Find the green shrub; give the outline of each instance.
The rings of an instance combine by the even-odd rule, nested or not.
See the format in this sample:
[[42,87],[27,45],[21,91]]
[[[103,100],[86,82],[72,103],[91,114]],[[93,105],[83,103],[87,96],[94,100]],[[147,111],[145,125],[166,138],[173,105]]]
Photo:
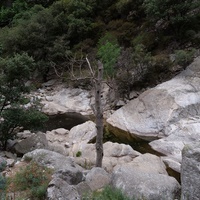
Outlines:
[[7,162],[4,160],[3,159],[1,163],[0,161],[0,172],[1,172],[6,168]]
[[175,63],[181,66],[185,67],[192,62],[194,55],[196,51],[195,49],[190,49],[192,50],[176,50],[175,53]]
[[5,177],[3,177],[0,173],[0,199],[3,200],[5,199],[6,191],[5,192],[6,188],[6,184],[7,182]]
[[113,188],[110,186],[108,186],[104,188],[102,192],[94,192],[90,197],[89,195],[84,197],[83,196],[83,200],[134,200],[130,198],[123,194],[123,192],[119,189]]
[[25,191],[26,195],[27,198],[34,199],[44,199],[48,185],[49,181],[50,183],[52,172],[52,170],[42,166],[40,166],[36,163],[32,162],[24,168],[22,169],[18,172],[16,174],[12,181],[14,185],[15,191]]
[[80,152],[79,150],[76,154],[76,157],[80,157],[82,154],[81,150]]

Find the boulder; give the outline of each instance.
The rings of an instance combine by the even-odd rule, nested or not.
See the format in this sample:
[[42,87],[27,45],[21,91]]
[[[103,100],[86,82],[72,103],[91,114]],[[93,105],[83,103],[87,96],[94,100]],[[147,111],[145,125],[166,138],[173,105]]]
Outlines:
[[151,173],[142,170],[137,168],[130,165],[123,165],[121,166],[117,166],[112,173],[111,184],[114,187],[121,189],[124,194],[131,198],[138,199],[159,200],[163,199],[168,200],[179,198],[180,186],[178,182],[174,178],[164,174],[155,173],[155,171]]
[[85,144],[95,139],[96,135],[96,125],[95,123],[91,121],[88,121],[84,123],[76,126],[75,126],[69,131],[65,129],[61,128],[55,130],[49,131],[47,131],[46,136],[48,141],[49,149],[56,152],[60,153],[64,155],[69,155],[69,151],[73,151],[70,155],[76,156],[76,154],[79,150],[78,149],[75,153],[72,149],[73,149],[73,145],[75,145],[80,148]]
[[172,161],[171,166],[173,161],[173,169],[176,171],[180,172],[180,166],[182,159],[182,150],[185,145],[195,141],[200,141],[200,132],[199,134],[200,126],[200,120],[197,116],[192,118],[186,118],[182,119],[176,123],[171,125],[167,128],[169,136],[166,136],[168,137],[153,141],[149,143],[152,148],[158,152],[164,155],[165,155],[165,160],[167,159],[169,164],[170,159]]
[[[141,154],[140,153],[132,149],[133,148],[129,145],[115,143],[109,142],[107,142],[103,144],[104,149],[103,166],[103,167],[106,171],[111,172],[114,167],[118,164],[122,164],[130,162],[136,157]],[[76,163],[80,165],[84,168],[90,169],[91,167],[95,165],[96,159],[96,151],[95,144],[87,144],[83,142],[84,143],[78,143],[74,144],[70,151],[70,155],[75,157],[75,159]],[[78,156],[77,157],[79,151],[80,155]]]
[[69,131],[63,128],[59,128],[51,131],[47,131],[46,133],[46,137],[48,141],[49,150],[54,151],[60,153],[64,155],[68,155],[69,154],[68,149],[65,144],[66,144],[67,141],[68,143],[68,135]]
[[36,149],[42,149],[40,148],[47,149],[48,147],[48,142],[46,138],[46,135],[43,133],[39,132],[36,134],[32,135],[29,137],[23,140],[17,142],[14,147],[15,152],[19,155],[23,155],[23,154],[27,153]]
[[132,100],[126,105],[114,112],[111,117],[107,119],[108,127],[114,134],[127,140],[142,139],[149,141],[164,137],[168,135],[166,128],[171,124],[175,123],[181,119],[200,115],[200,72],[199,68],[200,64],[200,56],[194,60],[194,61],[187,69],[172,79],[142,93],[136,99]]
[[22,159],[23,160],[28,160],[28,161],[32,160],[36,162],[41,165],[54,169],[56,173],[57,172],[63,170],[72,170],[72,171],[76,170],[77,172],[82,170],[82,168],[75,163],[70,157],[67,157],[56,152],[51,151],[43,149],[37,149],[33,151],[25,154]]
[[89,187],[90,187],[92,191],[97,191],[95,190],[101,189],[106,186],[110,184],[111,178],[110,180],[110,176],[104,169],[96,167],[94,168],[91,169],[93,170],[90,170],[87,174],[85,178],[85,181]]
[[161,158],[157,156],[152,154],[146,153],[147,154],[142,154],[135,158],[134,158],[132,162],[126,164],[126,165],[130,165],[132,167],[137,168],[137,170],[140,170],[146,173],[151,173],[168,175],[167,170],[166,172],[166,167]]
[[94,139],[95,138],[97,134],[96,125],[95,123],[91,121],[88,121],[84,123],[76,126],[72,128],[69,132],[68,142],[71,143],[76,143],[83,142],[87,143]]
[[70,186],[67,182],[60,178],[56,177],[57,178],[53,178],[53,179],[49,184],[47,191],[46,198],[48,200],[57,200],[55,199],[62,200],[81,200],[81,198],[75,186],[71,185]]
[[183,156],[181,168],[181,182],[182,186],[181,199],[184,200],[195,200],[200,199],[200,184],[199,180],[200,170],[200,142],[195,142],[185,145],[185,146],[182,152]]
[[90,104],[91,103],[90,96],[91,96],[89,92],[89,91],[77,88],[73,89],[67,88],[59,88],[56,93],[51,95],[50,101],[44,100],[40,103],[44,104],[43,111],[45,113],[49,115],[52,115],[60,113],[75,112],[80,113],[84,115],[87,115],[92,114],[92,110]]

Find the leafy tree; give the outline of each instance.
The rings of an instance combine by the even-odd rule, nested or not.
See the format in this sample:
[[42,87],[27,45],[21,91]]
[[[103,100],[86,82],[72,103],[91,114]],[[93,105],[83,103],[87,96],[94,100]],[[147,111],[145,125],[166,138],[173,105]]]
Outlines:
[[22,94],[29,91],[25,84],[25,81],[28,80],[31,71],[34,67],[34,60],[25,53],[21,54],[15,54],[13,57],[1,59],[0,64],[1,75],[0,78],[1,85],[0,86],[0,140],[4,149],[6,148],[6,143],[8,139],[12,139],[15,135],[14,134],[14,129],[19,126],[22,127],[32,129],[40,126],[43,122],[47,120],[46,116],[37,111],[32,108],[26,109],[21,105],[22,99],[23,98]]
[[144,0],[144,4],[145,11],[148,17],[156,22],[160,21],[161,23],[162,21],[162,26],[166,28],[171,27],[173,28],[175,34],[181,33],[183,27],[185,30],[185,26],[191,26],[192,23],[195,26],[194,22],[197,17],[198,12],[200,4],[200,2],[195,0],[186,0],[184,1],[180,0],[176,1],[170,0],[162,0],[164,1],[156,0]]
[[104,75],[108,78],[112,78],[114,77],[116,72],[115,73],[114,67],[120,54],[120,48],[117,42],[116,38],[115,38],[110,34],[106,34],[105,36],[101,38],[99,42],[99,46],[98,50],[97,55],[100,59],[102,62],[104,66],[104,70],[105,74]]
[[0,11],[0,26],[4,26],[11,22],[13,18],[16,14],[26,10],[28,9],[28,5],[25,0],[16,0],[13,2],[12,3],[10,7],[1,6]]
[[146,76],[152,69],[152,58],[150,53],[146,51],[145,46],[140,44],[135,47],[136,48],[131,48],[123,49],[119,57],[117,64],[117,75],[116,79],[119,91],[122,96],[126,96],[126,98],[129,98],[129,95],[134,86],[139,86],[142,82],[144,85],[144,80]]

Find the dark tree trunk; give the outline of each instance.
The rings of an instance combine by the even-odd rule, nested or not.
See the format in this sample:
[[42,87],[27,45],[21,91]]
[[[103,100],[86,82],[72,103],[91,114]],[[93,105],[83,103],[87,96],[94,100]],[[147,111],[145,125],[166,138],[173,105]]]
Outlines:
[[99,62],[98,63],[98,72],[97,79],[93,80],[95,81],[95,108],[96,126],[97,130],[96,145],[96,167],[102,167],[103,153],[103,112],[101,96],[103,94],[101,94],[103,75],[103,64]]

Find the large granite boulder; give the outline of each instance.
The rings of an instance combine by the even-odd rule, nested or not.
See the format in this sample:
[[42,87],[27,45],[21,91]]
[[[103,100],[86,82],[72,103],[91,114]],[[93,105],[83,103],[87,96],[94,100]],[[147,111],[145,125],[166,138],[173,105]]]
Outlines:
[[197,143],[186,144],[182,152],[183,154],[183,156],[181,170],[181,183],[182,187],[181,198],[183,200],[196,200],[200,199],[200,183],[199,179],[200,173],[200,142],[195,142]]
[[192,118],[188,118],[182,119],[176,123],[171,125],[167,128],[169,137],[164,138],[150,142],[150,145],[153,149],[162,154],[166,156],[162,158],[168,163],[168,165],[174,170],[180,173],[180,166],[182,159],[182,150],[185,145],[195,141],[200,141],[200,131],[199,133],[200,127],[200,120],[197,116]]
[[95,138],[97,134],[96,125],[95,123],[91,121],[88,121],[84,123],[76,126],[71,129],[70,129],[68,137],[68,142],[72,144],[76,143],[83,142],[87,143],[94,139]]
[[183,118],[192,117],[196,116],[200,114],[200,57],[197,57],[194,61],[187,69],[172,79],[144,92],[137,98],[131,101],[126,105],[121,108],[114,113],[107,121],[109,128],[114,134],[125,139],[129,141],[138,138],[144,139],[148,141],[151,141],[168,135],[166,128],[171,124],[176,122]]
[[68,131],[68,130],[61,128],[46,132],[46,136],[48,141],[49,149],[56,152],[60,153],[64,155],[69,155],[75,156],[76,154],[79,150],[73,151],[73,146],[80,146],[80,147],[95,139],[97,133],[96,132],[96,125],[95,123],[91,121],[88,121],[84,123],[76,126],[75,126]]
[[87,184],[91,189],[91,191],[95,191],[99,189],[101,189],[106,186],[110,184],[111,178],[110,180],[110,175],[102,168],[95,167],[91,169],[87,174],[85,178],[85,181]]
[[39,132],[35,134],[31,134],[31,136],[30,136],[25,139],[23,139],[17,142],[14,146],[14,150],[18,155],[22,155],[29,152],[34,150],[37,149],[48,149],[48,142],[46,138],[46,135],[44,133],[40,132]]
[[46,198],[48,200],[57,200],[55,199],[62,200],[81,200],[81,198],[75,186],[69,184],[61,178],[56,177],[52,179],[52,180],[49,184],[47,191]]
[[[106,171],[111,172],[114,167],[118,164],[122,164],[130,162],[136,157],[142,154],[132,149],[133,148],[129,145],[115,143],[109,142],[107,142],[103,144],[104,152],[103,163],[103,167]],[[95,166],[96,160],[96,151],[95,144],[87,144],[83,142],[84,143],[80,143],[74,144],[69,155],[75,157],[75,162],[85,168],[89,169]]]
[[166,169],[164,164],[159,157],[149,154],[145,154],[139,156],[129,163],[121,165],[118,165],[114,168],[111,179],[111,185],[122,190],[128,197],[136,199],[161,200],[160,199],[172,200],[179,197],[180,190],[180,186],[176,179],[167,175]]
[[51,131],[47,131],[46,133],[46,137],[48,141],[49,150],[54,151],[60,153],[64,155],[68,155],[69,154],[68,150],[67,146],[68,148],[68,137],[69,131],[63,128],[59,128]]
[[43,100],[42,103],[43,105],[44,103],[43,112],[49,115],[54,115],[60,113],[75,112],[80,113],[84,115],[92,114],[92,110],[90,105],[91,101],[91,96],[89,92],[89,91],[81,89],[75,88],[76,89],[66,88],[59,88],[56,92],[52,93],[50,97]]
[[43,149],[37,149],[35,150],[25,154],[22,159],[22,160],[26,160],[31,161],[32,159],[35,163],[36,162],[41,165],[54,169],[55,172],[59,172],[62,170],[68,170],[77,171],[77,172],[82,170],[82,168],[74,162],[72,158],[68,157],[65,156],[56,152],[51,151]]

